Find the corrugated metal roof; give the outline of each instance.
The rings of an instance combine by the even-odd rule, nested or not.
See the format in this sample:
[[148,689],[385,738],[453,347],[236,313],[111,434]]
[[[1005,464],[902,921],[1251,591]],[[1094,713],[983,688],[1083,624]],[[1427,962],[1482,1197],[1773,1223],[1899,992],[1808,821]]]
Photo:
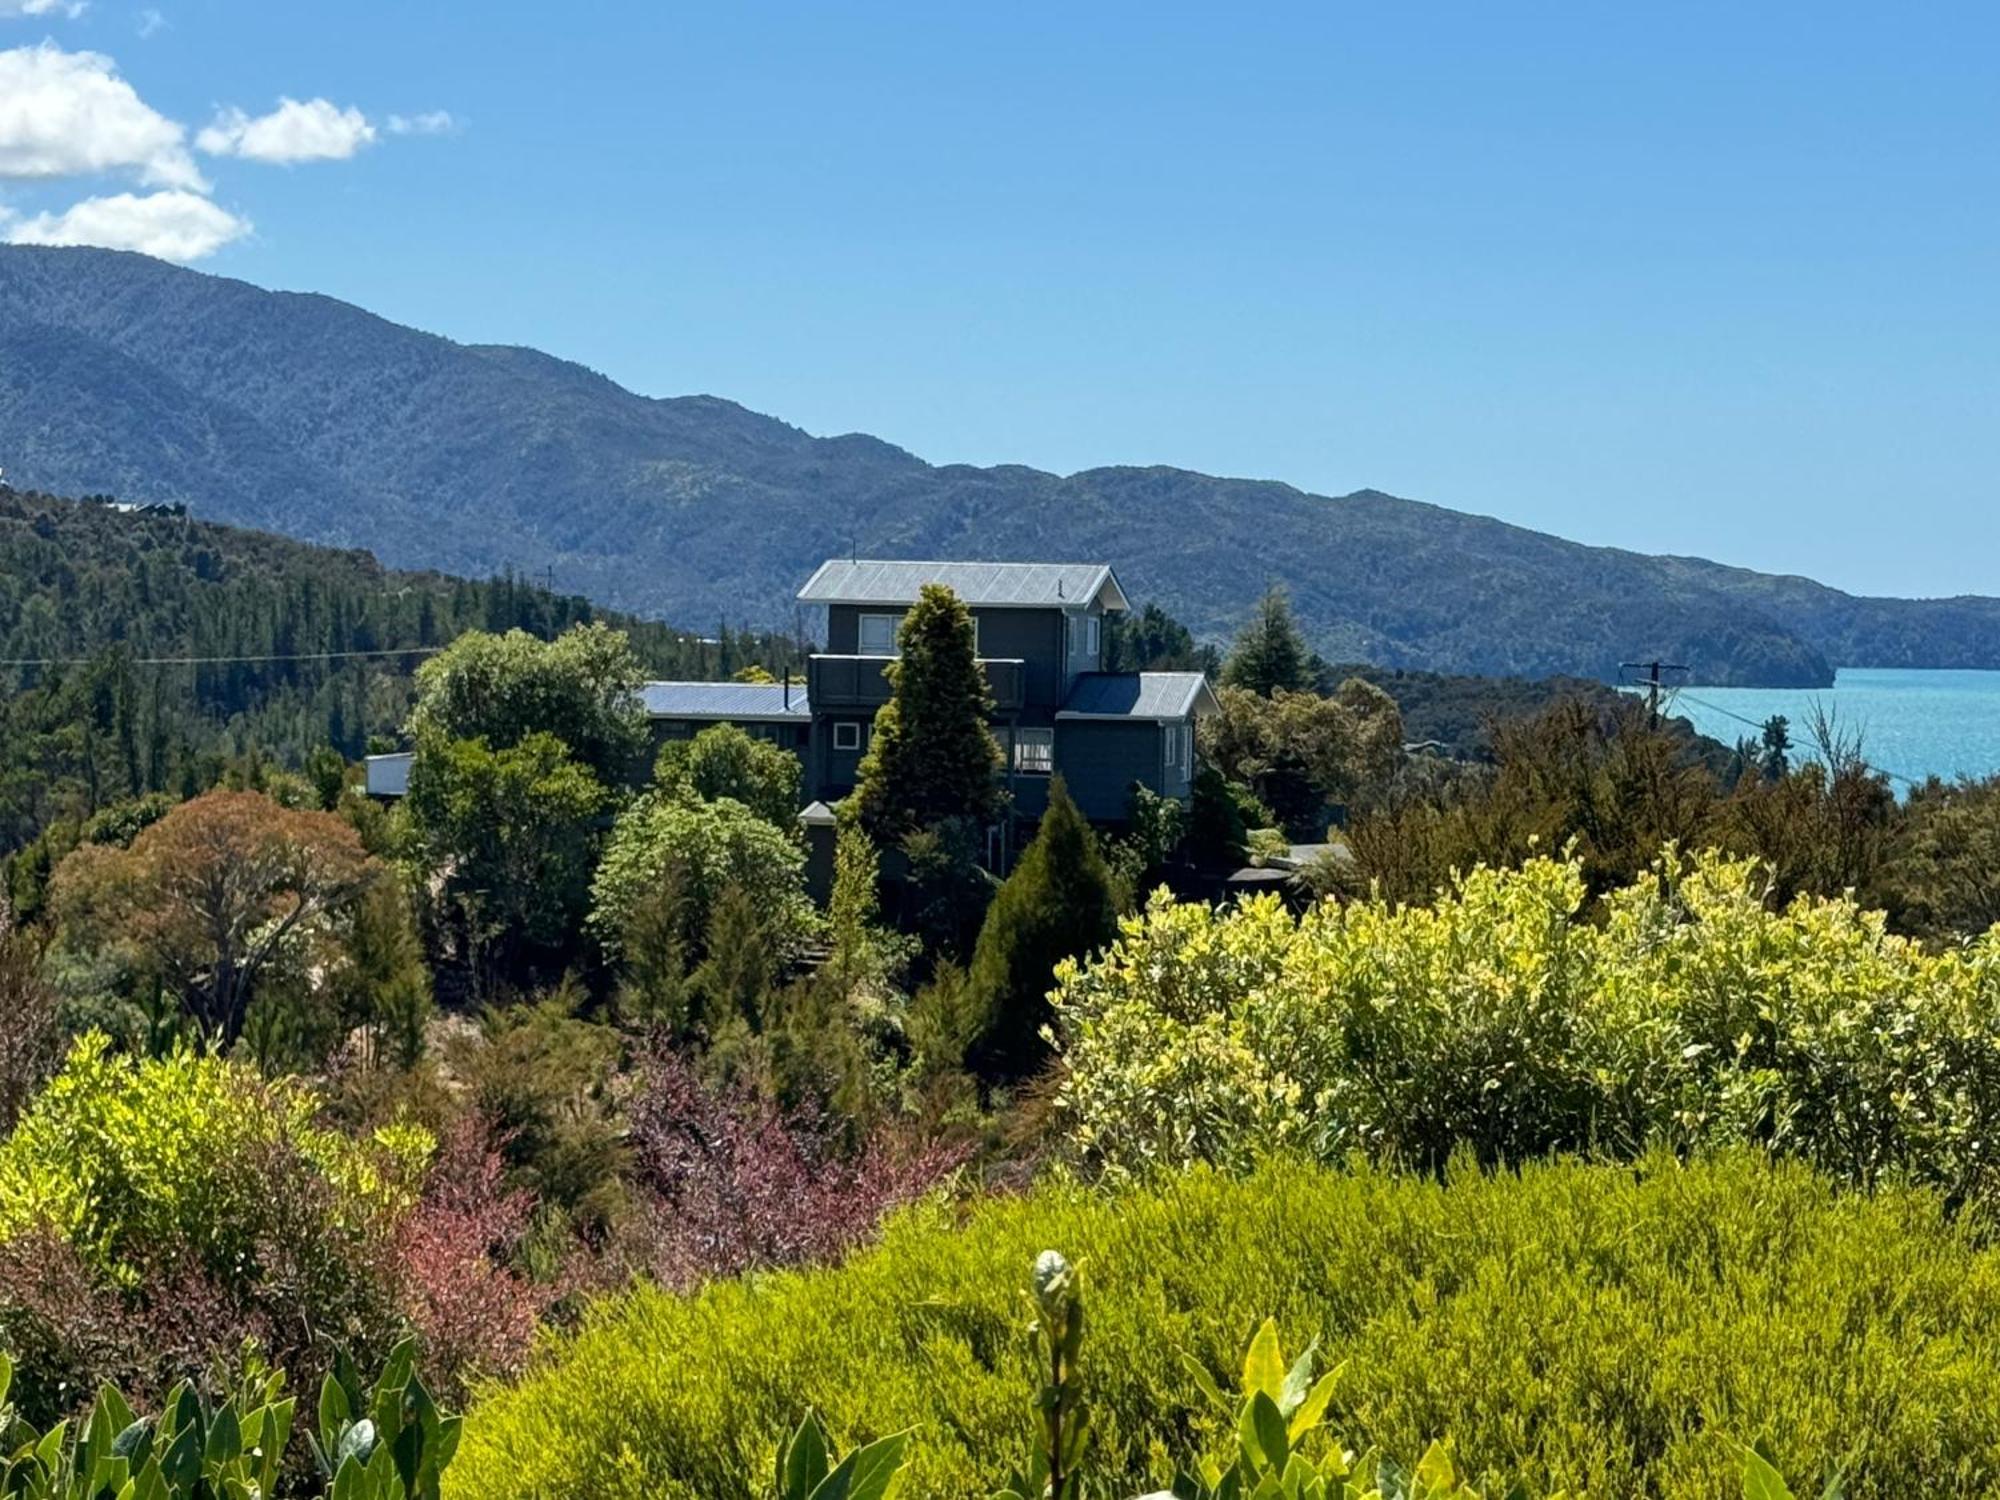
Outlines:
[[649,717],[667,719],[710,719],[720,721],[757,722],[809,720],[810,710],[805,686],[801,681],[791,684],[787,706],[785,685],[724,682],[647,682],[640,689],[641,700]]
[[1121,674],[1098,673],[1079,676],[1057,718],[1121,718],[1145,720],[1177,720],[1200,708],[1213,708],[1216,702],[1203,674],[1196,672],[1149,672]]
[[830,559],[821,565],[797,596],[801,602],[819,604],[913,604],[926,584],[944,584],[969,605],[989,607],[1052,607],[1081,604],[1102,596],[1104,608],[1120,612],[1130,607],[1108,564],[1072,563],[906,561]]

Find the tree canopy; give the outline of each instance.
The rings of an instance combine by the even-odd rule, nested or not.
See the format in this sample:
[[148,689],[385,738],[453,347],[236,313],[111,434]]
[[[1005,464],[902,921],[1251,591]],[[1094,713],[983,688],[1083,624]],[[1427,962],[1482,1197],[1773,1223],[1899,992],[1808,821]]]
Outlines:
[[1311,652],[1293,614],[1288,593],[1282,585],[1273,585],[1264,593],[1236,641],[1222,670],[1222,682],[1268,697],[1281,690],[1297,692],[1312,689],[1317,681]]
[[767,741],[757,739],[738,726],[722,722],[705,729],[691,739],[664,744],[655,764],[655,782],[666,790],[682,790],[706,802],[728,798],[744,805],[773,825],[789,832],[796,826],[803,768],[797,756]]
[[86,845],[69,856],[57,872],[52,901],[68,944],[118,948],[180,998],[204,1034],[226,1043],[236,1041],[259,985],[280,964],[307,971],[337,966],[346,960],[338,938],[358,899],[382,872],[348,822],[326,813],[288,809],[255,792],[216,791],[180,805],[138,834],[127,849],[109,844]]
[[550,642],[516,629],[501,635],[469,631],[418,670],[418,697],[407,724],[421,757],[436,744],[482,738],[493,750],[507,750],[536,732],[557,735],[577,761],[608,786],[625,780],[646,741],[647,722],[636,692],[645,676],[625,634],[594,622],[574,627]]

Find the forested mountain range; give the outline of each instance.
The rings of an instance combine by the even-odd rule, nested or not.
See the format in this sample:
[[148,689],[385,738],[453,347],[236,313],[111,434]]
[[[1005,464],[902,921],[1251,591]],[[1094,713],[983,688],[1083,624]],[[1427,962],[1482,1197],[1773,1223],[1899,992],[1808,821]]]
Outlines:
[[399,727],[411,702],[414,670],[427,652],[469,629],[525,629],[544,638],[584,620],[601,619],[627,630],[644,666],[661,676],[716,678],[756,660],[783,669],[795,648],[789,638],[736,635],[703,639],[599,609],[581,597],[554,594],[511,576],[484,581],[386,569],[365,552],[335,550],[180,515],[139,513],[97,501],[74,501],[0,487],[0,851],[17,845],[60,816],[82,816],[125,797],[159,790],[186,795],[214,781],[228,763],[253,756],[295,766],[322,746],[351,759]]
[[1611,677],[1621,660],[1657,654],[1691,664],[1698,681],[1821,685],[1835,665],[2000,667],[2000,601],[1859,599],[1807,580],[1581,544],[1374,491],[1325,498],[1274,482],[1219,478],[1164,467],[1105,468],[1062,477],[1024,467],[934,466],[871,436],[816,437],[713,396],[644,399],[581,367],[531,350],[463,345],[408,329],[322,296],[274,293],[128,254],[82,249],[0,247],[0,463],[17,483],[147,502],[185,502],[203,516],[375,553],[391,564],[485,576],[514,567],[612,606],[698,628],[720,618],[784,626],[797,584],[828,554],[1111,559],[1132,595],[1158,601],[1207,638],[1225,637],[1269,583],[1287,584],[1314,645],[1326,658],[1450,672]]

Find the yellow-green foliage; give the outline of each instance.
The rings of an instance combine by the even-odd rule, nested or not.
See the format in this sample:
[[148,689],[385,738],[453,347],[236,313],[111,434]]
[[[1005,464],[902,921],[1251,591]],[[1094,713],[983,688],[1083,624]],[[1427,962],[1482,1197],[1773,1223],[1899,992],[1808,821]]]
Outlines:
[[1885,933],[1881,918],[1844,901],[1802,900],[1774,914],[1759,866],[1709,855],[1689,862],[1670,854],[1650,876],[1605,898],[1601,922],[1577,922],[1586,884],[1577,865],[1544,859],[1514,871],[1475,870],[1430,907],[1321,903],[1296,921],[1271,897],[1220,910],[1157,898],[1100,960],[1060,971],[1056,1003],[1068,1063],[1059,1109],[1077,1160],[1116,1177],[1197,1160],[1243,1165],[1271,1147],[1294,1146],[1332,1160],[1356,1150],[1433,1168],[1464,1146],[1489,1163],[1563,1151],[1619,1153],[1757,1140],[1861,1183],[1901,1170],[1967,1198],[2000,1186],[2000,928],[1971,947],[1935,955]]
[[188,1250],[209,1268],[224,1270],[253,1255],[272,1218],[273,1172],[311,1173],[322,1179],[333,1227],[359,1231],[372,1216],[405,1207],[433,1143],[425,1132],[392,1126],[364,1145],[314,1123],[318,1101],[300,1084],[267,1082],[247,1068],[188,1048],[154,1061],[113,1054],[101,1033],[77,1040],[64,1067],[34,1101],[0,1149],[0,1240],[44,1227],[62,1234],[98,1269],[125,1281],[155,1254]]
[[1092,1417],[1093,1500],[1156,1488],[1191,1450],[1227,1455],[1235,1424],[1206,1400],[1182,1353],[1226,1385],[1267,1314],[1294,1350],[1317,1335],[1322,1369],[1346,1363],[1325,1415],[1328,1431],[1411,1461],[1446,1437],[1462,1474],[1516,1469],[1537,1493],[1710,1498],[1737,1494],[1741,1442],[1772,1435],[1788,1472],[1815,1473],[1823,1457],[1854,1458],[1853,1497],[2000,1493],[2000,1252],[1979,1249],[1946,1222],[1934,1195],[1908,1188],[1846,1193],[1801,1165],[1741,1151],[1683,1167],[1656,1155],[1636,1167],[1555,1164],[1490,1177],[1469,1169],[1439,1179],[1278,1162],[1241,1178],[1197,1168],[1157,1185],[1112,1193],[1055,1185],[956,1212],[938,1205],[893,1220],[881,1245],[840,1267],[720,1283],[686,1299],[646,1288],[605,1304],[517,1388],[491,1391],[474,1407],[446,1493],[462,1500],[589,1496],[596,1500],[740,1500],[763,1493],[780,1439],[814,1408],[841,1450],[910,1428],[909,1498],[984,1496],[1027,1460],[1041,1372],[1025,1329],[1024,1270],[1044,1247],[1061,1246],[1084,1268],[1090,1308],[1080,1374]]

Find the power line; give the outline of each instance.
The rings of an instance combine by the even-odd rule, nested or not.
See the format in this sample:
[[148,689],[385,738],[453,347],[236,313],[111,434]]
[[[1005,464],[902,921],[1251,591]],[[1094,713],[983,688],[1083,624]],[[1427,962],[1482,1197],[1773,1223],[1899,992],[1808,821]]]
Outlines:
[[[1761,722],[1695,696],[1684,689],[1677,695],[1688,702],[1760,731],[1766,727],[1765,722]],[[1873,772],[1914,788],[1926,785],[1924,781],[1856,757],[1861,765]]]
[[[446,649],[440,646],[287,654],[207,656],[161,656],[128,658],[131,665],[194,665],[283,663],[424,655],[434,655]],[[91,664],[105,659],[108,653],[100,652],[89,656],[0,659],[0,667],[37,667]]]

